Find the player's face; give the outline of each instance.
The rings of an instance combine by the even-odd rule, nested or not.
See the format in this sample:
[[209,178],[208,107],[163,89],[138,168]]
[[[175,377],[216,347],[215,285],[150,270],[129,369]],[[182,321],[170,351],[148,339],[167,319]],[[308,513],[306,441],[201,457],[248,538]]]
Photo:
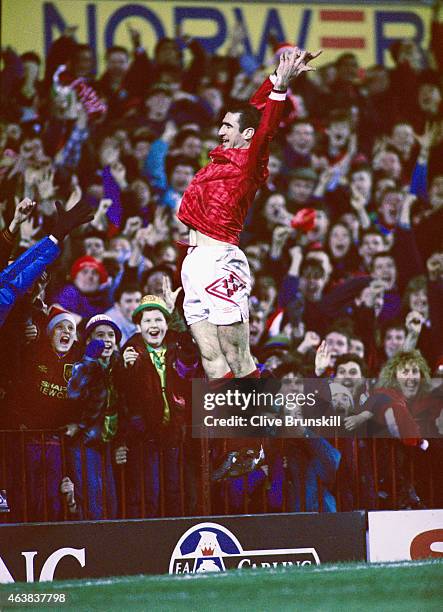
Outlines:
[[[253,132],[252,128],[247,128],[246,130],[240,131],[240,113],[232,113],[228,112],[224,117],[220,128],[218,134],[223,149],[236,148],[248,148]],[[250,135],[250,130],[252,130],[252,135]]]
[[52,335],[51,340],[51,344],[54,350],[58,353],[67,353],[71,348],[75,340],[76,334],[75,326],[70,321],[66,320],[62,320],[55,326]]
[[143,311],[142,317],[140,323],[140,325],[142,336],[145,342],[154,348],[159,348],[162,344],[168,328],[165,317],[161,311],[157,309]]

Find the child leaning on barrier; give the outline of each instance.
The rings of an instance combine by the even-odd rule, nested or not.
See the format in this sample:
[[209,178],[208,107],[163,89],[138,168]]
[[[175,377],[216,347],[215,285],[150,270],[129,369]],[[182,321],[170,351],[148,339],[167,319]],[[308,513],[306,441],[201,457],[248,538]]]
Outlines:
[[[197,374],[200,362],[197,348],[188,332],[176,332],[170,328],[171,314],[165,301],[159,296],[145,295],[133,313],[133,321],[140,325],[141,331],[130,338],[122,349],[125,366],[124,388],[128,406],[125,430],[128,453],[127,474],[129,513],[131,517],[141,516],[143,506],[147,516],[158,516],[160,509],[160,463],[163,456],[163,477],[165,492],[165,513],[172,516],[181,514],[179,457],[181,444],[185,441],[186,426],[190,424],[190,411],[192,390],[191,381]],[[116,460],[120,463],[126,463],[126,446],[119,446]],[[145,502],[141,498],[142,478],[144,478]]]
[[[80,497],[86,488],[87,499],[82,499],[85,517],[92,519],[115,518],[117,513],[116,491],[112,465],[111,443],[117,432],[119,418],[124,410],[124,397],[121,391],[121,374],[123,370],[123,363],[118,350],[118,344],[121,338],[121,331],[114,321],[105,315],[97,315],[89,320],[85,328],[86,340],[86,348],[82,360],[74,365],[72,375],[68,385],[68,396],[77,402],[79,413],[79,421],[69,426],[67,435],[73,437],[73,442],[68,449],[68,463],[71,476]],[[87,483],[85,487],[83,482],[85,476]]]

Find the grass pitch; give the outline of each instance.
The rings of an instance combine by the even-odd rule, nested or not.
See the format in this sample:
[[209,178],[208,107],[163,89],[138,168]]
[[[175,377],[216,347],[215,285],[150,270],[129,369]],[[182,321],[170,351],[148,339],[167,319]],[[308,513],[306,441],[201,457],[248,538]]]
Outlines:
[[[412,612],[443,610],[443,560],[424,561],[387,564],[334,564],[300,568],[280,568],[272,570],[238,570],[217,574],[177,576],[138,576],[44,583],[0,585],[1,610],[66,610],[107,612],[111,610],[161,612],[179,611],[212,612],[324,611],[329,612],[367,611]],[[65,592],[69,602],[49,607],[41,604],[28,605],[24,604],[8,605],[5,600],[9,593],[43,593]]]

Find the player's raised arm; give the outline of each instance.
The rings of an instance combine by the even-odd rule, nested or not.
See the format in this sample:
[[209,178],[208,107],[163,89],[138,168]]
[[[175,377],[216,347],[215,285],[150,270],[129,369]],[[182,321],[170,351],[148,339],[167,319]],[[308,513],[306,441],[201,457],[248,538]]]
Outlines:
[[304,72],[315,70],[309,63],[321,54],[322,50],[313,53],[306,51],[301,51],[298,47],[294,47],[283,52],[280,57],[279,65],[275,71],[267,78],[249,100],[250,103],[260,110],[264,109],[268,98],[273,89],[281,92],[285,92],[290,81]]
[[249,102],[260,110],[262,109],[261,100],[265,100],[263,112],[260,123],[251,143],[248,161],[248,171],[251,176],[261,173],[263,168],[267,163],[269,153],[268,146],[274,135],[280,123],[284,108],[287,88],[290,81],[304,72],[315,69],[306,63],[319,56],[321,50],[313,54],[306,51],[301,51],[296,47],[282,53],[278,67],[274,74],[269,77]]

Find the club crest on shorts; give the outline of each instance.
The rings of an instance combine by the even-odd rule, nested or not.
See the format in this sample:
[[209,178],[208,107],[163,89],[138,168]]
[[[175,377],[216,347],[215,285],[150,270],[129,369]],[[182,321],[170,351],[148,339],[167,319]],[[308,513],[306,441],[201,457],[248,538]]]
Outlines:
[[227,301],[234,304],[236,303],[233,298],[237,292],[243,291],[246,287],[246,283],[233,271],[229,271],[222,277],[217,279],[205,288],[205,289],[209,294]]
[[195,525],[186,531],[178,541],[171,556],[169,567],[169,574],[184,574],[218,572],[222,572],[229,569],[255,567],[273,568],[280,566],[296,566],[315,565],[321,563],[315,548],[244,550],[236,536],[224,526],[216,523],[207,522]]

